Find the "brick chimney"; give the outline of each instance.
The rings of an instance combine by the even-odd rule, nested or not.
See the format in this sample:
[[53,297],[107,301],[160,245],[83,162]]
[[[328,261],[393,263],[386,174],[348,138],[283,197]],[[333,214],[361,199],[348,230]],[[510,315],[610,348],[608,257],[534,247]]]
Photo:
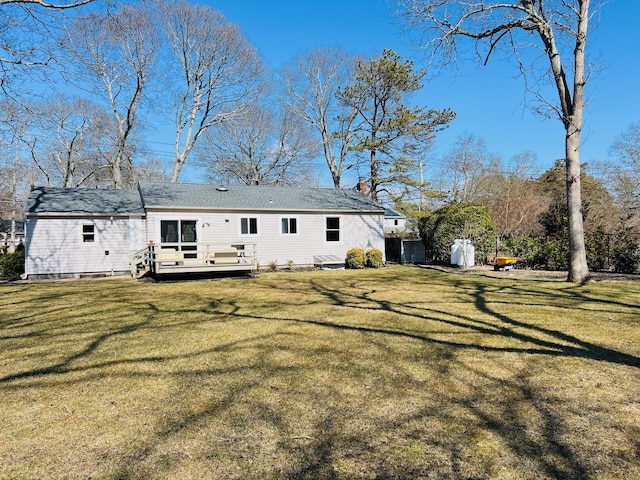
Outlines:
[[364,179],[360,176],[358,183],[355,188],[355,189],[359,191],[364,195],[366,196],[368,192],[368,188],[366,183]]

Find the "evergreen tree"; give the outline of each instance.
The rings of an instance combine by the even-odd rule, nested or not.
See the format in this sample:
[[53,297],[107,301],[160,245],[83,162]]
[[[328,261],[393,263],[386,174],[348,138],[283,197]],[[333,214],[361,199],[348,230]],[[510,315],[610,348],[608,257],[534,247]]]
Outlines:
[[415,174],[419,161],[416,157],[428,147],[436,132],[446,127],[456,114],[448,109],[441,110],[407,106],[406,102],[410,94],[422,88],[421,81],[425,72],[416,71],[411,60],[404,60],[392,50],[386,49],[380,58],[358,63],[356,79],[353,83],[338,90],[338,98],[346,105],[355,109],[359,119],[351,149],[368,155],[370,175],[369,180],[372,199],[377,200],[379,193],[391,184],[409,184],[419,186]]

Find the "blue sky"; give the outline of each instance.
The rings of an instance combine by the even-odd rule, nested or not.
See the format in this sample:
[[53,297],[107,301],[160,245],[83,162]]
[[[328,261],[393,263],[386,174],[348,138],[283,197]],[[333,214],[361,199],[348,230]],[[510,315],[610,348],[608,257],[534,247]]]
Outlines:
[[[382,0],[209,0],[208,4],[219,10],[240,27],[245,35],[258,49],[269,66],[276,69],[301,52],[315,47],[340,45],[348,51],[374,57],[379,56],[384,48],[391,48],[405,57],[413,59],[418,67],[424,66],[418,48],[403,31],[399,20],[391,15],[392,4]],[[471,62],[460,64],[457,73],[449,72],[427,83],[421,92],[412,98],[415,104],[429,107],[453,109],[458,115],[448,129],[437,136],[430,160],[435,167],[440,157],[449,150],[460,135],[471,133],[486,140],[489,151],[507,160],[516,154],[529,150],[537,154],[540,172],[550,167],[556,159],[564,157],[563,128],[558,119],[544,120],[532,113],[525,103],[525,87],[513,66],[500,61],[491,61],[484,69]],[[613,140],[632,123],[640,121],[640,29],[635,28],[635,22],[640,16],[640,0],[614,0],[604,7],[597,25],[592,30],[588,45],[589,52],[600,56],[602,69],[588,85],[589,104],[586,113],[581,162],[592,162],[606,159]]]

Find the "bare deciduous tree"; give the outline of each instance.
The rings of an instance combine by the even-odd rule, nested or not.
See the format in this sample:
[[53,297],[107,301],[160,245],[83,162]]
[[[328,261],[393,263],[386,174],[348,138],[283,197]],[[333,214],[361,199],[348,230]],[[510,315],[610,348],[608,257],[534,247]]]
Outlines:
[[488,150],[484,139],[468,133],[458,137],[452,149],[443,157],[443,168],[437,185],[442,189],[448,191],[450,200],[454,202],[469,202],[475,195],[480,177],[494,160]]
[[294,113],[310,125],[320,136],[324,156],[335,188],[340,188],[342,172],[354,166],[348,162],[349,146],[353,138],[353,123],[357,115],[357,109],[346,105],[341,105],[336,96],[340,87],[351,83],[354,78],[357,59],[338,48],[329,48],[325,49],[314,49],[298,56],[292,64],[285,67],[283,73],[287,102]]
[[631,220],[630,224],[640,224],[640,122],[632,124],[622,133],[617,137],[611,147],[611,152],[614,162],[609,165],[609,182],[620,206],[627,217]]
[[483,170],[482,174],[476,180],[476,189],[471,201],[485,205],[490,212],[498,237],[502,238],[526,235],[536,235],[542,233],[542,227],[539,222],[540,215],[547,210],[550,202],[543,194],[538,182],[533,179],[533,174],[535,170],[536,158],[531,152],[524,152],[514,156],[507,169],[501,159],[494,159]]
[[28,189],[28,185],[25,179],[28,175],[21,152],[24,138],[31,125],[31,118],[25,114],[24,106],[13,100],[8,100],[0,103],[0,152],[0,215],[11,220],[10,232],[12,246],[16,246],[16,220],[22,217],[22,210]]
[[107,14],[93,13],[85,17],[77,18],[68,29],[67,41],[67,51],[76,69],[76,75],[89,85],[92,93],[105,99],[111,110],[116,124],[115,147],[110,166],[115,189],[125,186],[126,176],[133,171],[130,142],[137,118],[138,109],[143,98],[159,48],[159,38],[154,18],[146,4],[124,5],[115,12]]
[[181,170],[198,139],[212,126],[228,121],[242,114],[258,89],[263,71],[262,63],[255,49],[245,38],[237,25],[231,23],[218,11],[207,6],[191,4],[180,0],[176,2],[165,3],[162,8],[165,30],[173,55],[170,66],[176,71],[176,78],[181,78],[182,85],[174,96],[173,103],[175,118],[175,162],[171,181],[177,182]]
[[33,125],[24,140],[27,145],[32,159],[36,167],[46,179],[46,184],[67,187],[75,187],[89,183],[96,184],[102,176],[98,171],[108,169],[107,159],[102,155],[103,143],[108,136],[112,123],[108,112],[101,107],[85,99],[77,97],[72,99],[61,99],[43,102],[33,106],[32,114],[34,118]]
[[[45,1],[41,0],[0,0],[0,89],[7,93],[10,80],[19,77],[27,71],[42,70],[54,63],[57,57],[58,46],[55,41],[56,36],[55,32],[64,19],[65,12],[91,3],[96,0]],[[20,89],[25,89],[23,84]]]
[[170,180],[171,176],[169,170],[161,160],[156,158],[151,157],[135,164],[138,179],[153,182],[166,182]]
[[521,72],[534,74],[534,70],[524,63],[524,53],[530,46],[539,46],[546,59],[546,67],[538,70],[550,74],[550,81],[557,93],[557,101],[551,102],[539,93],[538,97],[559,117],[565,130],[566,178],[569,217],[570,255],[568,281],[581,282],[589,277],[584,239],[580,176],[580,145],[583,122],[584,90],[588,75],[585,55],[589,24],[598,5],[607,0],[530,0],[510,1],[492,0],[398,0],[410,25],[429,36],[428,43],[433,48],[432,52],[445,62],[455,61],[460,53],[461,39],[470,39],[474,44],[475,51],[485,64],[500,48],[506,48],[510,56],[518,61]]
[[621,161],[624,165],[630,169],[631,173],[640,178],[640,122],[632,124],[620,135],[615,140],[611,148],[612,154]]
[[202,165],[206,168],[213,179],[223,182],[241,183],[247,185],[309,184],[309,178],[313,178],[305,162],[313,157],[317,147],[311,136],[307,126],[286,110],[281,113],[273,105],[267,106],[253,105],[242,115],[220,124],[206,133],[206,141],[199,150]]
[[28,8],[40,7],[51,10],[64,10],[73,8],[88,4],[95,0],[66,1],[55,2],[49,2],[41,0],[0,0],[0,7],[7,5],[21,5]]

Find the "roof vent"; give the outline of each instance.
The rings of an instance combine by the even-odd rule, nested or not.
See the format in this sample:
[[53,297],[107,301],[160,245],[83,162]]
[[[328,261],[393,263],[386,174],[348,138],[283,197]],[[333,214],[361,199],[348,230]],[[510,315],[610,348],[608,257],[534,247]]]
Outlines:
[[227,186],[221,185],[217,187],[216,186],[216,190],[222,192],[227,192],[228,190]]

